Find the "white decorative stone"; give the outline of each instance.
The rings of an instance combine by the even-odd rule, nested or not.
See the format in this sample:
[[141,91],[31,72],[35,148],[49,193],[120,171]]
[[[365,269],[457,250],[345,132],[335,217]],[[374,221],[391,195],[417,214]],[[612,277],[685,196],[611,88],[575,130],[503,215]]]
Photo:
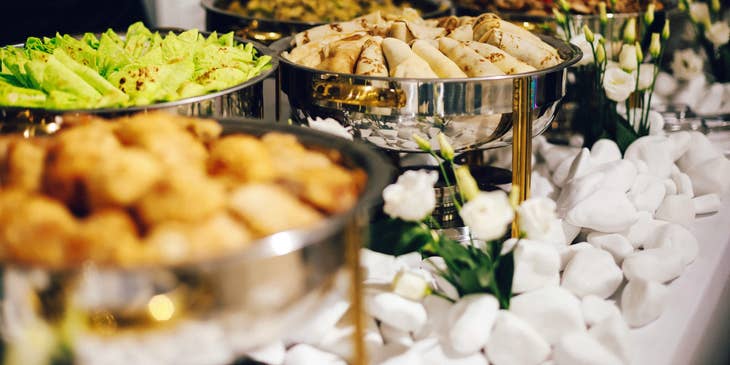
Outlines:
[[722,202],[717,194],[711,193],[713,194],[707,194],[693,198],[692,200],[696,215],[703,214],[714,213],[720,210],[722,206]]
[[367,302],[370,314],[381,321],[401,330],[410,332],[419,330],[426,323],[426,313],[425,309],[421,303],[404,298],[399,295],[389,292],[381,292],[368,297]]
[[596,248],[604,250],[608,252],[613,256],[614,260],[617,264],[621,264],[621,263],[625,257],[634,251],[634,247],[629,242],[627,238],[620,234],[612,233],[590,232],[587,237],[587,242]]
[[637,221],[626,230],[620,233],[622,236],[626,237],[631,245],[635,248],[640,248],[650,238],[651,238],[659,227],[668,223],[664,221],[655,220],[651,214],[647,212],[639,212]]
[[553,359],[557,365],[584,365],[588,364],[595,365],[615,365],[622,364],[622,361],[586,332],[575,332],[564,335],[556,345],[553,354]]
[[672,95],[677,91],[678,85],[677,81],[674,77],[669,74],[665,72],[658,72],[655,82],[655,91],[658,95],[668,97]]
[[662,202],[666,194],[666,187],[662,180],[652,175],[646,174],[639,174],[635,180],[634,183],[627,194],[628,199],[631,201],[638,211],[645,211],[653,214]]
[[527,323],[518,317],[508,311],[501,310],[498,315],[491,335],[486,347],[486,353],[490,362],[495,365],[534,365],[539,364],[549,356],[551,351],[550,345],[544,340],[540,334],[536,331]]
[[422,355],[420,364],[427,365],[488,365],[487,358],[479,351],[466,355],[461,355],[457,353],[453,353],[450,348],[446,347],[442,342],[437,342],[434,346],[428,347],[422,350]]
[[649,168],[646,162],[641,160],[628,160],[631,162],[635,165],[638,174],[649,174]]
[[632,186],[638,174],[635,164],[628,160],[618,160],[616,161],[608,162],[594,168],[590,173],[592,174],[599,173],[603,173],[603,178],[600,186],[607,189],[616,190],[623,192],[627,192]]
[[272,365],[280,365],[284,362],[286,354],[286,349],[283,342],[277,341],[265,346],[260,347],[253,350],[247,353],[246,356],[256,361]]
[[548,287],[521,294],[512,298],[510,304],[510,311],[525,321],[540,334],[548,343],[553,344],[557,343],[563,334],[586,330],[581,311],[580,301],[568,291],[559,287]]
[[693,223],[695,216],[694,206],[690,196],[682,194],[683,195],[674,195],[666,196],[656,211],[655,218],[661,220],[679,224],[685,227],[689,227]]
[[346,362],[342,359],[330,353],[325,352],[309,345],[304,344],[300,344],[293,347],[287,352],[284,364],[287,365],[309,365],[313,364],[324,365],[346,365]]
[[629,280],[640,279],[656,281],[662,283],[667,282],[676,278],[683,272],[685,266],[683,263],[682,254],[676,250],[671,248],[653,248],[634,252],[625,258],[622,265],[625,277]]
[[520,293],[550,285],[555,286],[559,285],[560,276],[559,272],[560,268],[560,255],[554,246],[548,243],[537,241],[523,239],[518,242],[514,252],[514,268],[513,285],[512,289],[514,293]]
[[560,270],[563,271],[569,262],[570,262],[577,252],[581,251],[581,250],[593,248],[593,246],[586,242],[578,242],[568,246],[563,249],[559,252],[561,259],[561,265]]
[[548,143],[543,143],[537,150],[545,161],[548,167],[551,171],[555,171],[561,163],[566,160],[572,162],[575,157],[581,150],[573,147],[555,145]]
[[589,329],[589,335],[596,340],[608,350],[620,359],[625,364],[631,363],[633,351],[632,344],[629,338],[629,328],[619,312],[615,312],[602,320]]
[[624,154],[624,159],[631,160],[640,160],[646,162],[650,174],[663,179],[669,177],[671,172],[671,168],[673,161],[671,156],[672,148],[672,144],[670,140],[662,136],[644,136],[633,142],[626,150]]
[[722,155],[709,139],[702,133],[695,131],[689,132],[691,137],[687,151],[676,161],[681,170],[686,172],[695,167],[700,165],[705,162],[722,156]]
[[395,257],[396,263],[398,263],[401,268],[405,267],[413,269],[415,268],[419,268],[422,260],[422,255],[418,252],[413,252]]
[[566,244],[569,244],[573,242],[580,232],[581,228],[577,226],[573,225],[569,223],[564,220],[561,220],[562,227],[566,240]]
[[447,280],[439,274],[447,269],[447,265],[442,257],[432,256],[427,258],[423,259],[421,267],[432,274],[435,282],[436,289],[444,294],[449,298],[456,301],[459,297],[458,290]]
[[604,299],[595,295],[588,295],[583,298],[581,304],[582,311],[585,322],[589,327],[593,326],[614,314],[620,316],[621,314],[619,309],[613,301]]
[[593,166],[590,159],[590,152],[587,148],[583,148],[572,160],[568,159],[564,160],[554,171],[552,177],[553,182],[556,186],[561,187],[571,180],[579,178],[588,173]]
[[581,178],[574,179],[567,183],[561,191],[556,202],[556,213],[558,217],[565,217],[568,211],[584,200],[589,196],[599,189],[604,179],[604,173],[597,173],[589,174]]
[[329,298],[311,316],[304,325],[289,333],[286,337],[285,343],[304,343],[313,345],[319,342],[327,333],[332,331],[337,323],[344,315],[350,307],[350,302],[338,296]]
[[666,195],[676,195],[678,190],[676,184],[671,178],[663,179],[663,183],[665,187]]
[[450,308],[447,316],[448,338],[452,349],[457,353],[463,355],[469,355],[477,352],[484,347],[489,339],[493,324],[497,316],[499,309],[499,303],[495,297],[490,294],[471,294],[463,297]]
[[676,161],[687,152],[691,144],[692,136],[689,132],[685,131],[682,131],[669,134],[668,137],[672,142],[673,147],[671,155],[673,161]]
[[536,171],[533,171],[531,178],[531,197],[547,197],[551,199],[555,197],[556,189],[555,187],[548,177],[543,176]]
[[389,325],[383,322],[379,325],[381,335],[384,343],[387,344],[391,344],[395,343],[406,347],[410,347],[414,342],[409,332],[403,331]]
[[422,303],[427,313],[427,322],[423,327],[414,333],[413,337],[417,340],[421,340],[430,337],[436,337],[446,332],[446,326],[448,313],[453,304],[452,302],[444,298],[434,295],[429,295],[423,299]]
[[[354,348],[353,337],[355,329],[352,319],[353,312],[350,312],[347,316],[343,317],[333,329],[325,335],[319,343],[314,344],[317,348],[345,359],[351,359],[354,355]],[[366,317],[365,322],[364,336],[363,340],[367,349],[372,350],[383,346],[383,339],[376,323],[372,317]]]
[[626,229],[636,222],[638,218],[636,209],[632,203],[628,199],[625,193],[617,190],[604,190],[603,189],[595,192],[569,210],[565,217],[566,221],[574,225],[608,233],[619,232]]
[[623,278],[622,271],[616,264],[612,256],[605,250],[593,248],[578,251],[567,265],[562,277],[562,287],[568,290],[577,296],[582,298],[588,295],[597,295],[603,298],[606,298],[613,294],[621,283]]
[[394,256],[377,252],[363,248],[360,252],[360,263],[361,267],[365,268],[364,273],[364,282],[367,284],[390,284],[396,274],[401,267]]
[[418,365],[418,358],[415,353],[409,352],[410,346],[405,346],[394,343],[386,344],[381,347],[374,349],[369,353],[370,357],[370,363],[382,365],[384,364],[399,365]]
[[688,175],[680,172],[681,173],[674,173],[670,176],[675,183],[677,187],[677,194],[690,196],[690,198],[694,197],[694,194],[692,182]]
[[609,162],[617,161],[622,159],[622,155],[618,146],[613,140],[607,139],[600,139],[594,143],[591,149],[590,154],[592,160],[594,164],[598,165]]
[[624,288],[621,299],[621,307],[623,316],[627,323],[632,327],[641,327],[659,318],[665,307],[668,291],[667,287],[657,282],[640,279],[630,280]]
[[691,167],[685,171],[690,178],[696,195],[702,195],[715,193],[722,196],[726,192],[730,186],[730,161],[723,156],[719,156],[705,161]]
[[653,248],[665,248],[673,250],[680,255],[683,265],[687,265],[694,261],[697,256],[699,248],[697,240],[692,233],[685,228],[679,225],[669,223],[657,229],[655,236],[650,239],[644,244],[644,248],[650,249]]

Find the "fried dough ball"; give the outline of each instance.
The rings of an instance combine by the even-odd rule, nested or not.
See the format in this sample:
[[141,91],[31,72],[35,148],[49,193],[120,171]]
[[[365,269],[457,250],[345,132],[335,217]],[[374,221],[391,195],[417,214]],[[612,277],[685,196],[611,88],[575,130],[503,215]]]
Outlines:
[[140,240],[136,225],[125,211],[117,209],[109,209],[96,212],[83,220],[72,238],[73,246],[84,255],[85,259],[89,259],[102,264],[112,264],[118,262],[125,263],[122,250],[132,247],[136,249],[140,247]]
[[16,188],[31,192],[36,191],[41,187],[41,181],[43,173],[46,154],[46,149],[30,140],[26,139],[16,139],[8,144],[5,162],[5,173],[6,177],[2,183],[7,188]]
[[242,135],[233,135],[218,140],[211,144],[210,149],[210,154],[208,162],[208,171],[215,175],[226,175],[230,176],[238,182],[260,182],[274,180],[276,173],[269,151],[263,143],[255,137]]
[[119,206],[126,206],[134,203],[152,188],[163,176],[161,165],[153,155],[140,148],[133,147],[129,148],[122,148],[115,153],[108,155],[104,163],[90,173],[87,179],[87,187],[92,207]]
[[148,114],[138,114],[134,116],[120,119],[116,124],[115,132],[120,141],[125,145],[141,147],[151,153],[166,166],[173,168],[186,167],[203,170],[206,166],[207,152],[203,144],[196,139],[194,135],[188,132],[175,122],[175,117],[164,113],[150,113]]
[[0,243],[5,249],[4,255],[16,262],[31,263],[38,263],[53,267],[60,267],[78,262],[76,257],[67,247],[71,237],[77,228],[78,224],[68,209],[58,201],[42,196],[25,192],[15,189],[0,190]]
[[286,190],[276,185],[264,184],[248,184],[239,187],[232,192],[228,207],[232,211],[246,222],[257,232],[262,235],[266,235],[285,230],[313,225],[324,217],[316,210],[300,201]]
[[210,119],[203,119],[188,117],[180,117],[175,119],[175,121],[183,125],[186,130],[194,135],[199,140],[205,144],[207,144],[219,138],[222,132],[222,126],[217,121]]
[[195,222],[207,218],[216,212],[224,208],[226,198],[223,185],[219,182],[211,179],[202,173],[191,169],[181,168],[171,171],[141,198],[136,205],[136,210],[146,225],[154,225],[164,221]]

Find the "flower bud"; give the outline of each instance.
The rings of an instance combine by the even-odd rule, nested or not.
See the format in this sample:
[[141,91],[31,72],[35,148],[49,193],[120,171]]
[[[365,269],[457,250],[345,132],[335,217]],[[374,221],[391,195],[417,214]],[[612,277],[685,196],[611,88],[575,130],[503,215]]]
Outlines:
[[566,13],[570,11],[571,7],[570,8],[570,3],[566,0],[558,0],[558,4],[561,10]]
[[670,35],[670,22],[668,18],[664,20],[665,21],[663,29],[661,35],[662,39],[666,40],[669,39]]
[[612,12],[614,10],[616,6],[617,0],[610,0]]
[[683,12],[687,10],[687,6],[685,2],[686,1],[680,0],[677,5],[678,10],[682,11]]
[[455,169],[455,175],[457,183],[459,190],[465,201],[469,201],[479,194],[479,190],[478,185],[476,181],[470,172],[468,166],[460,166]]
[[622,69],[628,73],[630,73],[637,69],[638,65],[637,58],[638,60],[637,54],[636,47],[632,45],[624,44],[619,55],[619,65]]
[[552,11],[557,23],[562,26],[563,25],[565,25],[567,20],[565,15],[558,10],[557,8],[553,8]]
[[416,134],[412,134],[412,138],[417,144],[420,149],[425,152],[431,152],[431,147],[429,142],[423,138]]
[[590,43],[593,43],[595,38],[593,33],[585,23],[583,26],[583,32],[587,41]]
[[652,33],[651,38],[651,42],[649,48],[649,52],[651,56],[655,58],[659,56],[661,49],[661,47],[660,34],[656,33]]
[[623,33],[623,42],[630,45],[634,43],[636,39],[636,22],[635,18],[629,18],[626,23],[625,26]]
[[637,63],[640,64],[642,63],[644,58],[643,51],[639,42],[636,42],[635,45],[636,53]]
[[644,21],[647,26],[650,26],[653,22],[654,21],[655,5],[654,3],[649,3],[647,7],[646,11],[644,15]]
[[447,161],[453,161],[455,154],[453,147],[450,144],[447,138],[443,133],[439,133],[437,137],[438,142],[440,147],[440,153],[441,157]]
[[711,0],[711,7],[710,5],[711,10],[713,13],[717,13],[720,11],[721,7],[720,0]]
[[606,57],[606,52],[604,43],[599,43],[599,47],[596,48],[596,60],[598,64],[602,64],[605,61]]
[[598,5],[599,9],[599,19],[601,23],[602,24],[607,24],[608,20],[606,8],[606,4],[604,1],[600,1]]

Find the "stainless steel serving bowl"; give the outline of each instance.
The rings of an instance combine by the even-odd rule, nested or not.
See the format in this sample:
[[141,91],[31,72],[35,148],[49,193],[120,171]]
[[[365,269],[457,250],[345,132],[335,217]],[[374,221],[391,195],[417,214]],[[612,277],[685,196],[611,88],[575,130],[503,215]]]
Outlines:
[[[74,336],[73,354],[91,357],[80,363],[108,363],[95,355],[116,356],[121,351],[131,351],[126,358],[140,362],[148,356],[154,356],[173,345],[171,356],[195,356],[161,363],[197,363],[195,357],[227,354],[220,363],[215,356],[205,359],[204,364],[229,363],[249,350],[292,332],[321,306],[344,265],[346,242],[360,244],[365,238],[369,212],[379,202],[382,189],[391,181],[392,169],[382,155],[364,143],[350,141],[301,127],[238,119],[221,120],[225,133],[260,135],[270,132],[281,132],[295,135],[304,146],[321,151],[338,151],[344,166],[363,170],[367,175],[367,182],[355,207],[344,213],[329,217],[319,225],[304,229],[280,232],[254,242],[239,252],[231,252],[220,258],[171,267],[163,266],[121,270],[90,265],[65,271],[47,271],[42,268],[0,263],[0,274],[4,290],[0,291],[4,313],[14,313],[11,317],[3,317],[2,338],[11,339],[35,316],[50,326],[58,326],[69,321],[82,322],[90,328],[91,336]],[[123,347],[133,340],[134,347]]]
[[[206,17],[206,30],[211,31],[235,31],[239,36],[256,40],[265,43],[270,43],[299,32],[328,22],[312,22],[289,20],[279,20],[267,18],[260,18],[248,16],[227,9],[233,0],[201,0],[201,6],[205,9]],[[416,9],[420,10],[423,18],[433,18],[450,15],[453,10],[450,0],[394,0],[394,4],[405,4]],[[249,0],[238,0],[244,8]]]
[[[416,133],[435,142],[435,137],[440,131],[449,137],[456,151],[491,148],[507,145],[511,142],[513,115],[513,81],[518,78],[529,78],[530,92],[535,103],[531,106],[533,121],[532,135],[540,134],[550,125],[565,94],[567,68],[579,60],[583,54],[577,47],[549,36],[541,36],[544,41],[556,48],[564,61],[558,65],[542,70],[514,75],[453,79],[415,79],[365,76],[324,71],[298,65],[282,57],[280,61],[281,90],[287,94],[294,119],[305,124],[309,117],[331,117],[352,128],[353,134],[385,149],[402,152],[421,152],[411,138]],[[271,45],[274,50],[290,50],[289,39],[283,39]]]
[[[278,58],[268,47],[236,36],[235,41],[243,43],[252,43],[260,55],[272,55],[271,68],[244,82],[229,88],[208,94],[171,101],[145,105],[120,108],[72,109],[54,109],[0,106],[0,133],[11,133],[20,132],[30,135],[51,133],[58,129],[63,120],[64,115],[92,114],[107,118],[111,118],[145,111],[162,110],[181,115],[203,117],[241,117],[257,119],[264,119],[264,80],[275,74],[278,64]],[[184,30],[168,28],[159,28],[150,30],[163,32],[172,31],[180,32]],[[208,31],[201,34],[209,35]]]

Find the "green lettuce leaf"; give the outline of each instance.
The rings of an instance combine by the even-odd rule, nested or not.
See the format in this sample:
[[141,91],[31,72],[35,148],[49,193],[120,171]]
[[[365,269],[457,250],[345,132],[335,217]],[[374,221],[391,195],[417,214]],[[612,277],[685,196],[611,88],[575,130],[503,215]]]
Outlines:
[[112,105],[123,105],[129,98],[128,96],[105,79],[96,71],[74,60],[61,49],[57,49],[52,55],[62,64],[79,76],[97,91],[105,98],[105,106]]
[[33,89],[21,87],[5,82],[3,79],[0,79],[0,105],[9,105],[27,107],[42,107],[46,102],[46,94],[41,91]]
[[52,91],[63,91],[78,96],[83,99],[96,100],[101,98],[101,94],[97,91],[82,78],[60,62],[54,56],[50,56],[46,62],[35,60],[31,60],[25,64],[26,72],[34,85],[48,93]]

